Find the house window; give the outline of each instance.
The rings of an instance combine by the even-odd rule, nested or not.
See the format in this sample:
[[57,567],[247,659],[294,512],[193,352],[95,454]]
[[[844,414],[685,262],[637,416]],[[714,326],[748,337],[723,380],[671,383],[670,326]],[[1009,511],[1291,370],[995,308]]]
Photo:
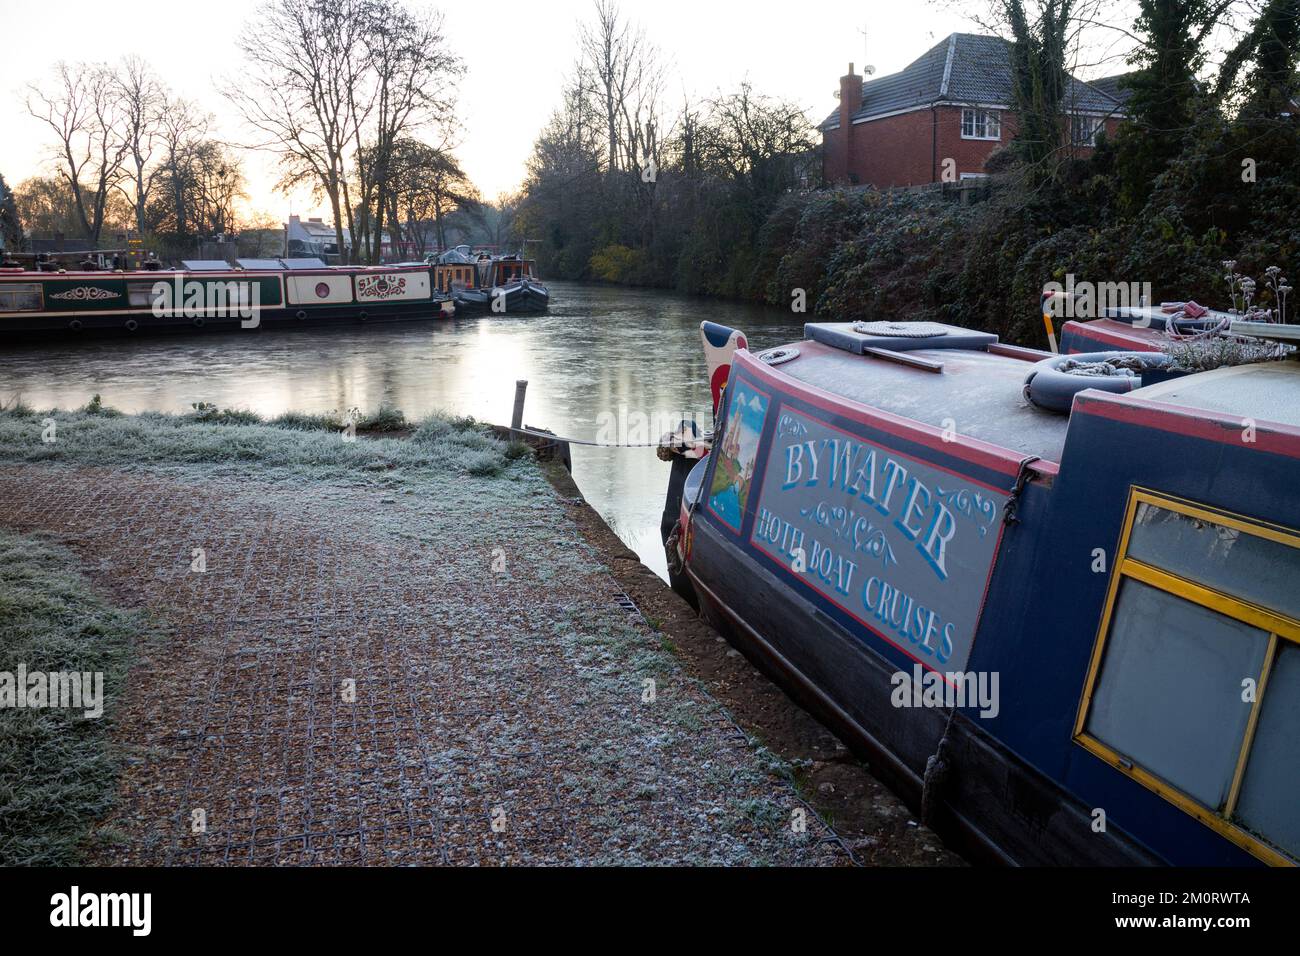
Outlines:
[[1076,114],[1071,117],[1071,135],[1072,143],[1077,146],[1095,146],[1099,135],[1105,126],[1102,118]]
[[991,140],[1000,140],[1001,134],[1000,114],[998,112],[969,108],[962,110],[962,123],[961,132],[962,138],[968,139]]
[[39,311],[43,308],[42,286],[38,283],[8,283],[0,285],[0,312]]
[[1121,545],[1075,729],[1075,739],[1087,749],[1268,863],[1283,864],[1300,861],[1300,815],[1293,811],[1300,794],[1300,739],[1295,722],[1300,710],[1300,597],[1294,583],[1300,579],[1300,534],[1136,489],[1130,498]]

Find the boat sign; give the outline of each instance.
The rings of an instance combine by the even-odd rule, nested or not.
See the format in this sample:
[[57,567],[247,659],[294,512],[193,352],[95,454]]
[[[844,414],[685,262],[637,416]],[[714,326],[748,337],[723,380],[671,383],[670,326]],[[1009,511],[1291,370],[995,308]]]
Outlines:
[[750,539],[752,545],[835,606],[920,663],[948,671],[965,669],[996,554],[1002,526],[1000,517],[1008,495],[849,432],[788,406],[782,407],[770,445]]

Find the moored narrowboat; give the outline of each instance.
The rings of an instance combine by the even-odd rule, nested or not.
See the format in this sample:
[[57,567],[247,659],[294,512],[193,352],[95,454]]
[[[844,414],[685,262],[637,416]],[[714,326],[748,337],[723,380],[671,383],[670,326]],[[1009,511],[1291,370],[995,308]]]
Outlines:
[[435,286],[454,299],[458,315],[498,314],[505,315],[538,314],[548,311],[550,299],[549,289],[538,279],[535,261],[517,256],[474,255],[463,245],[438,257],[435,266]]
[[[673,582],[736,643],[833,727],[938,830],[994,860],[1020,864],[1290,865],[1300,861],[1300,420],[1300,362],[1278,345],[1271,360],[1181,375],[1143,387],[1141,370],[1169,365],[1150,351],[1059,356],[1005,345],[992,335],[932,323],[816,323],[806,325],[805,340],[755,354],[730,330],[705,323],[706,348],[735,347],[707,449],[692,435],[674,435],[660,455],[674,461],[664,530]],[[1063,411],[1055,410],[1060,373],[1082,369]],[[1114,376],[1083,367],[1109,363]]]
[[[1158,351],[1172,335],[1192,335],[1204,333],[1219,327],[1226,328],[1233,318],[1232,314],[1203,307],[1195,302],[1168,302],[1158,305],[1135,302],[1117,304],[1091,303],[1079,321],[1070,317],[1074,311],[1069,305],[1077,298],[1072,293],[1045,289],[1041,297],[1043,318],[1049,341],[1055,346],[1055,324],[1064,318],[1060,331],[1060,351],[1065,354],[1089,353],[1112,350],[1143,351]],[[1090,313],[1099,316],[1091,319]]]
[[61,335],[92,335],[238,329],[441,319],[454,313],[452,298],[436,290],[430,266],[330,267],[317,260],[267,260],[239,260],[235,267],[219,261],[190,261],[177,270],[149,269],[134,271],[28,271],[21,268],[0,269],[0,339]]

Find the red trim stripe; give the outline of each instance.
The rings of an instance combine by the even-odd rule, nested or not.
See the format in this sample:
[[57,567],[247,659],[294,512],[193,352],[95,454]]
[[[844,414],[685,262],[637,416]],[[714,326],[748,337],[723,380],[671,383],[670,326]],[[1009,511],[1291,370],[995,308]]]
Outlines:
[[1131,334],[1101,326],[1096,322],[1081,323],[1073,321],[1066,323],[1061,330],[1061,337],[1063,341],[1067,331],[1072,331],[1077,337],[1087,340],[1117,346],[1127,351],[1159,351],[1158,343],[1153,337],[1136,334]]
[[1085,391],[1075,397],[1074,412],[1230,445],[1244,447],[1248,450],[1277,454],[1300,459],[1300,428],[1262,420],[1254,420],[1255,442],[1247,443],[1241,438],[1247,419],[1214,411],[1184,407],[1112,393]]
[[[785,393],[823,410],[880,430],[896,437],[911,441],[945,455],[1014,477],[1018,476],[1022,455],[991,443],[965,436],[949,441],[943,441],[943,431],[937,427],[872,407],[854,403],[767,366],[746,350],[737,350],[732,363],[743,366],[747,372]],[[1060,463],[1040,460],[1033,463],[1032,468],[1044,474],[1057,474]],[[801,350],[816,351],[827,347],[808,341],[799,344]]]

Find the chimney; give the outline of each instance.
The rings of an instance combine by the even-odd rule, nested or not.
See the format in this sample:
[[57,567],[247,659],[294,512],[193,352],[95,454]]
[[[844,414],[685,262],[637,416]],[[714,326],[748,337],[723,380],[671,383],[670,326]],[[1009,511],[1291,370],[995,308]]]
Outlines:
[[862,77],[854,73],[854,64],[849,62],[848,73],[840,78],[840,118],[841,128],[848,127],[851,118],[861,106],[862,100]]
[[852,172],[853,145],[854,131],[852,119],[862,105],[862,77],[854,73],[854,64],[849,62],[848,73],[840,78],[840,92],[839,113],[841,156],[840,168],[846,179],[855,182],[857,178]]

